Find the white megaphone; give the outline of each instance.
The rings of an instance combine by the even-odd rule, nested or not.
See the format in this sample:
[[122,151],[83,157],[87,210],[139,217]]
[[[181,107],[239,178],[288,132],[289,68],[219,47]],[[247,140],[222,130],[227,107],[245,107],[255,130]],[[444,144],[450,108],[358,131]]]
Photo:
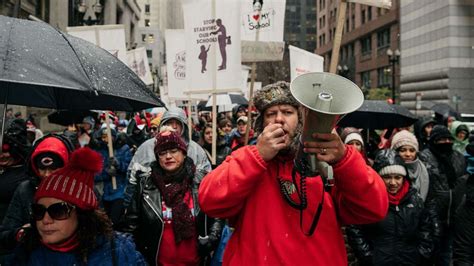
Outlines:
[[294,98],[305,107],[303,113],[304,120],[300,146],[297,156],[297,162],[305,159],[305,176],[313,176],[318,173],[325,178],[333,178],[327,172],[329,167],[327,163],[318,161],[314,154],[304,154],[302,147],[302,142],[315,140],[310,136],[314,133],[330,133],[340,118],[346,114],[355,111],[362,105],[364,98],[362,91],[358,86],[348,79],[332,73],[315,72],[313,73],[305,73],[295,78],[290,85],[290,91]]

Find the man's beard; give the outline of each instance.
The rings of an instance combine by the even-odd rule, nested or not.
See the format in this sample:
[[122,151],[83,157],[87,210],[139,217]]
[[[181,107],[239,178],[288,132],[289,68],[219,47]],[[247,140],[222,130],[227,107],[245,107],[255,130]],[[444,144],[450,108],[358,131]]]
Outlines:
[[302,126],[298,125],[298,127],[293,135],[289,137],[291,138],[289,143],[288,146],[278,152],[277,156],[281,156],[286,157],[291,156],[295,156],[298,150],[300,145],[300,141],[301,131]]

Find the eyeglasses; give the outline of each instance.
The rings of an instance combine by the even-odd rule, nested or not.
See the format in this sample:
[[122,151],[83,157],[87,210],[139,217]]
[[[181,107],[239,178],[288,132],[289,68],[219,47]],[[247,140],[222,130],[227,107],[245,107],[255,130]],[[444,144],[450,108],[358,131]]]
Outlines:
[[37,204],[33,204],[31,205],[32,211],[32,217],[37,221],[39,221],[43,219],[46,212],[47,212],[50,217],[55,220],[64,220],[69,218],[71,213],[75,208],[76,207],[65,202],[60,202],[51,205],[48,207],[43,206],[45,205]]
[[168,153],[172,156],[176,154],[179,150],[180,149],[175,148],[173,149],[165,150],[158,153],[158,156],[161,157],[165,157]]
[[153,131],[157,131],[158,129],[158,127],[150,127],[150,130]]

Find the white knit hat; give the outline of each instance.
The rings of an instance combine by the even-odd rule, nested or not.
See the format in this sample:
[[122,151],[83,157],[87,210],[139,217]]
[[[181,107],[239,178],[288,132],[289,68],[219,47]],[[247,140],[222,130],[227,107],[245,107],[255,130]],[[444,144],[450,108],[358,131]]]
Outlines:
[[350,141],[355,140],[359,141],[360,142],[362,146],[364,146],[364,142],[360,134],[355,132],[351,132],[353,133],[349,133],[346,137],[344,141],[345,144],[348,144]]
[[391,143],[391,149],[396,150],[401,147],[407,145],[415,148],[416,152],[418,152],[419,148],[419,144],[414,134],[406,130],[402,130],[402,131],[396,133],[393,137]]

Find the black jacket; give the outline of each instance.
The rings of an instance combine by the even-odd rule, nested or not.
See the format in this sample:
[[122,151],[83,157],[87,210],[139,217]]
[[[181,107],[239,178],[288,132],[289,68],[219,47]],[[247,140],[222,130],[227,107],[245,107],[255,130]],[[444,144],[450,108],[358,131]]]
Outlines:
[[377,223],[366,225],[352,225],[347,228],[348,241],[362,265],[418,265],[423,261],[430,258],[435,250],[436,245],[440,235],[440,229],[437,216],[435,204],[429,203],[424,204],[422,199],[417,193],[415,189],[410,189],[398,206],[390,204],[389,210],[386,217],[383,221]]
[[[163,222],[162,205],[162,198],[159,190],[152,180],[153,174],[138,180],[137,188],[130,204],[126,211],[122,225],[121,231],[133,233],[137,244],[137,249],[143,254],[150,265],[155,265],[164,228]],[[210,251],[215,249],[219,242],[223,226],[223,221],[218,219],[211,218],[201,212],[198,203],[198,185],[193,182],[192,192],[194,207],[194,212],[196,216],[196,220],[197,232],[200,237],[206,237],[206,232],[208,237],[207,243],[196,240],[199,244],[199,253],[203,261]],[[157,161],[151,165],[153,169],[157,167]]]
[[453,263],[455,266],[460,265],[474,265],[474,175],[470,175],[468,182],[467,180],[466,191],[466,195],[465,200],[457,211],[456,213],[454,227],[453,259]]
[[[216,164],[212,165],[212,169],[214,169],[222,163],[227,157],[229,155],[232,153],[232,149],[228,146],[226,144],[224,140],[221,140],[216,143]],[[209,159],[209,161],[211,161],[212,149],[212,145],[208,144],[204,144],[203,147]]]
[[[465,159],[461,153],[454,151],[449,155],[444,158],[441,158],[435,154],[430,148],[421,151],[420,158],[425,165],[429,174],[430,182],[427,200],[435,200],[439,206],[439,214],[440,222],[445,226],[449,225],[452,221],[455,211],[458,207],[462,199],[464,192],[464,185],[467,178]],[[448,162],[443,164],[441,160],[447,160]]]
[[19,228],[25,224],[30,222],[30,218],[31,206],[34,196],[36,190],[39,183],[37,179],[32,178],[21,183],[16,190],[14,195],[9,206],[7,213],[3,220],[2,226],[0,229],[0,242],[3,247],[9,249],[14,248],[16,244],[15,235]]

